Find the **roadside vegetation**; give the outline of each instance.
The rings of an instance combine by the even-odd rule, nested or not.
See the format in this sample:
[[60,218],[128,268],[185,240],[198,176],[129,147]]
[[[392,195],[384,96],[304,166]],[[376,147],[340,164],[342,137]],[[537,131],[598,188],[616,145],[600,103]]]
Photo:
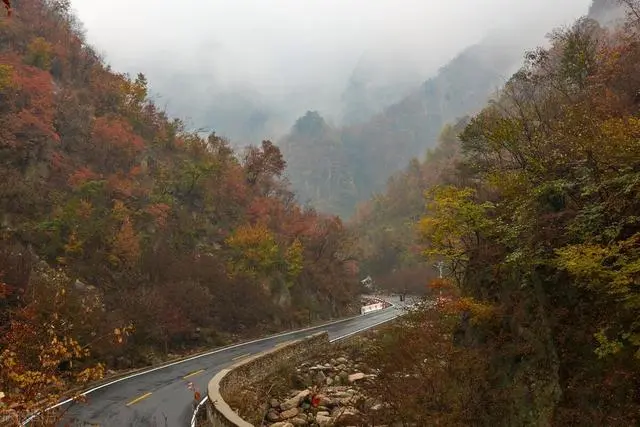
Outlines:
[[[639,237],[640,128],[639,123],[640,3],[627,1],[628,18],[624,28],[608,29],[587,18],[551,34],[552,47],[527,53],[523,67],[485,109],[462,124],[452,153],[456,154],[441,182],[402,187],[413,193],[425,190],[427,201],[405,249],[419,240],[423,256],[431,263],[438,259],[446,261],[447,280],[433,282],[432,294],[439,304],[407,318],[381,341],[374,357],[381,369],[379,394],[390,400],[402,425],[586,425],[628,426],[640,423]],[[399,178],[405,181],[434,171],[432,157]],[[404,195],[390,192],[372,203],[392,208],[390,200]],[[376,252],[375,240],[369,239],[371,254]]]

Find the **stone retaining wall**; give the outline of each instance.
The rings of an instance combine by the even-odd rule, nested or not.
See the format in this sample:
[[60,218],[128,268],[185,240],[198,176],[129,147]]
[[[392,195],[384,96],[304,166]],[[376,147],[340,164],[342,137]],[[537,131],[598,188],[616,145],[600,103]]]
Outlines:
[[221,370],[208,384],[207,420],[209,426],[217,427],[221,426],[228,427],[238,426],[243,427],[251,427],[252,425],[244,420],[228,406],[225,400],[250,384],[261,381],[274,373],[283,366],[300,363],[306,359],[319,353],[329,345],[328,333],[324,331],[305,338],[287,343],[266,352],[260,353],[246,359],[226,369]]

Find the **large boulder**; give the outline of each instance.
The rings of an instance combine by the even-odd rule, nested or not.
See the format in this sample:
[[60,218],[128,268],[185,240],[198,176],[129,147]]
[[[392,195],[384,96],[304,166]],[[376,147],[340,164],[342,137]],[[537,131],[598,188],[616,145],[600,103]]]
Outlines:
[[348,382],[351,383],[355,382],[364,378],[365,378],[366,375],[364,373],[360,372],[356,373],[355,373],[348,376]]
[[332,417],[319,413],[316,416],[316,422],[319,426],[320,427],[328,427],[333,426],[334,422]]
[[289,422],[295,426],[304,426],[308,425],[307,421],[303,418],[298,416],[289,420]]
[[287,419],[292,418],[298,415],[299,411],[297,407],[295,407],[284,411],[280,413],[280,417],[283,419]]
[[298,393],[293,397],[280,404],[280,407],[282,411],[286,411],[298,407],[302,399],[303,399],[308,396],[311,392],[307,389],[302,391]]

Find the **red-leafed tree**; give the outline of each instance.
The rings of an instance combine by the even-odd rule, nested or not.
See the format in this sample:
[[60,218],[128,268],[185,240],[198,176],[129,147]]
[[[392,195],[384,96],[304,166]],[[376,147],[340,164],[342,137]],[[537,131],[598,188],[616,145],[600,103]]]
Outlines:
[[144,140],[133,132],[131,125],[121,119],[111,119],[104,117],[99,117],[94,121],[91,137],[93,154],[96,163],[102,165],[104,171],[129,170],[134,164],[137,155],[144,149],[145,145]]

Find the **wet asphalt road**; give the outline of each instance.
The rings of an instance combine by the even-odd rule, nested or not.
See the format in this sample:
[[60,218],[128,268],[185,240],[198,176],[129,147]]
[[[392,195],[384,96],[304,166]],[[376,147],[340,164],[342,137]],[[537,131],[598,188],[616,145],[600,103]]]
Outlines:
[[392,319],[403,313],[399,298],[386,298],[396,305],[389,308],[335,323],[273,336],[245,343],[222,348],[159,368],[116,380],[88,393],[86,402],[63,406],[65,416],[59,426],[108,426],[121,427],[138,426],[181,427],[190,425],[193,409],[193,392],[187,387],[190,381],[205,397],[208,382],[220,370],[247,356],[270,349],[279,343],[301,338],[322,331],[328,331],[330,340],[342,337]]

